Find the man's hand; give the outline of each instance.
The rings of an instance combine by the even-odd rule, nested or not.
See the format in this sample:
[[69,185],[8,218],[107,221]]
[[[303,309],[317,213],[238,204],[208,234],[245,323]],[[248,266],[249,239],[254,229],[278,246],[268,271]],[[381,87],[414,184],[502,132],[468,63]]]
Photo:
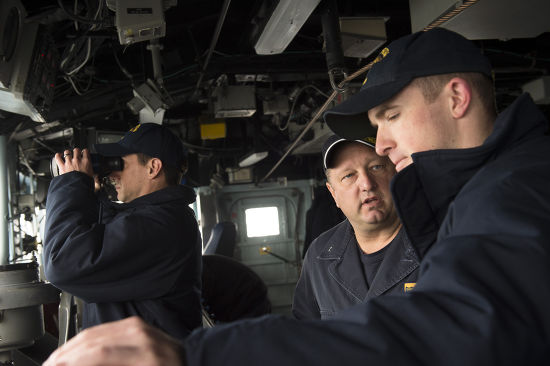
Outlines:
[[91,366],[98,365],[107,366],[111,365],[122,366],[126,365],[161,366],[184,366],[181,350],[181,345],[175,340],[159,330],[147,324],[137,317],[133,317],[114,322],[107,323],[84,330],[49,356],[43,366],[73,366]]
[[90,152],[86,149],[82,150],[82,151],[78,148],[74,148],[72,152],[69,150],[65,150],[63,153],[63,157],[60,153],[56,153],[55,158],[57,164],[59,168],[59,173],[62,174],[73,171],[79,171],[93,177],[93,170],[92,166]]

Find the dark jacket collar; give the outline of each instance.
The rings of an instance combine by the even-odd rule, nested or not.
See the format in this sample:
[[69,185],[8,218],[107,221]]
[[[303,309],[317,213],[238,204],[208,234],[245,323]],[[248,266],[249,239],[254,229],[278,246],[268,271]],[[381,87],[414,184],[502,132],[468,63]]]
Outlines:
[[[492,133],[481,146],[468,149],[457,149],[435,150],[412,154],[414,164],[410,165],[397,174],[392,181],[391,188],[395,204],[407,232],[413,243],[422,255],[434,241],[439,227],[445,216],[449,205],[460,190],[480,168],[500,154],[506,149],[530,135],[543,133],[547,127],[545,119],[528,94],[524,94],[498,116]],[[522,123],[512,123],[518,119]]]
[[150,204],[160,204],[177,200],[181,200],[188,205],[196,201],[196,195],[193,189],[187,186],[179,185],[177,186],[170,186],[137,198],[128,203],[116,203],[112,202],[112,206],[119,210],[123,210]]

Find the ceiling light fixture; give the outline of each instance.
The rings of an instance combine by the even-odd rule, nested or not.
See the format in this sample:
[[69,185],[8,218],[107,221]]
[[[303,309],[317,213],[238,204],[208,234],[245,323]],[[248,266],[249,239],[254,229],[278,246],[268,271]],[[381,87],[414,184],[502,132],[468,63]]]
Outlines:
[[263,30],[255,45],[255,50],[257,54],[263,55],[278,54],[283,52],[304,24],[321,0],[280,0],[274,10]]
[[268,152],[267,151],[263,151],[259,152],[254,151],[248,154],[239,161],[239,167],[244,168],[242,167],[247,167],[255,164],[262,160],[268,156]]

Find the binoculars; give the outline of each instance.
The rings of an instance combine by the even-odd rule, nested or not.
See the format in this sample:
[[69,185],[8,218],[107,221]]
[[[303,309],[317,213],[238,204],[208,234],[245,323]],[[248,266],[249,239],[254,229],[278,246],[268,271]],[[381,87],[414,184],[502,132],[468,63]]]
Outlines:
[[[123,170],[123,161],[121,157],[106,157],[95,153],[91,153],[92,168],[95,175],[96,173],[100,179],[108,175],[113,171],[119,171]],[[50,162],[50,168],[51,176],[54,177],[58,176],[60,174],[59,169],[55,160],[55,157],[53,157]]]

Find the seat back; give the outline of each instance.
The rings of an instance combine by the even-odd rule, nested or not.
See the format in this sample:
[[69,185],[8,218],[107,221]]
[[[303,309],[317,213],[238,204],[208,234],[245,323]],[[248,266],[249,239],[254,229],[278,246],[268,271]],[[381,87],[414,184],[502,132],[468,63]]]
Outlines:
[[202,298],[203,308],[207,313],[211,323],[224,323],[246,318],[257,317],[271,312],[271,304],[268,298],[267,287],[261,278],[250,268],[234,259],[219,255],[202,255],[203,264],[202,283]]
[[229,257],[233,257],[233,255],[236,243],[236,229],[234,223],[230,222],[221,222],[216,224],[213,228],[209,239],[203,250],[203,255],[211,255],[216,254],[225,256]]

